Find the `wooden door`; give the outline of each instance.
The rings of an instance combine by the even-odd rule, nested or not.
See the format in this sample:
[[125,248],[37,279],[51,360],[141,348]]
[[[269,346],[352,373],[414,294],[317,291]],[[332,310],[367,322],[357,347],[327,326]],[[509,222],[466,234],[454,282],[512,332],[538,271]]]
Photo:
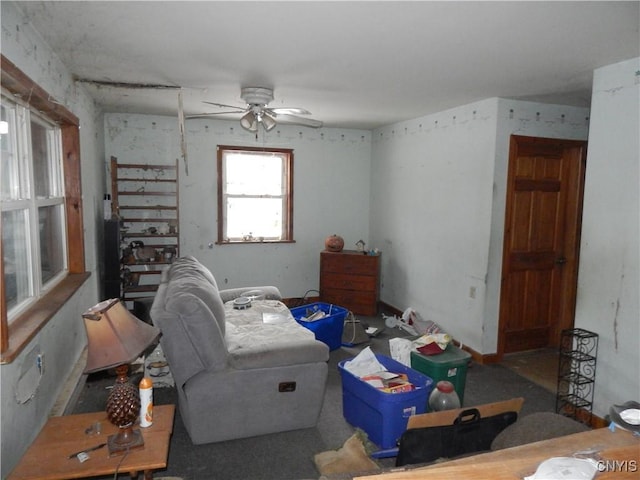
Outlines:
[[572,327],[574,319],[584,175],[587,142],[515,136],[511,136],[508,172],[500,309],[498,354],[557,346],[561,330]]

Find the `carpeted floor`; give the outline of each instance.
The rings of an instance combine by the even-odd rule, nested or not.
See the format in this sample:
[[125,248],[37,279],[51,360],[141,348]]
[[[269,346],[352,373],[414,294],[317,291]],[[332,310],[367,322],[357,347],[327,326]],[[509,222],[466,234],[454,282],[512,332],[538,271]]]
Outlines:
[[[193,445],[190,441],[177,409],[167,468],[156,473],[156,477],[180,477],[184,480],[288,480],[317,479],[319,475],[313,460],[313,455],[327,450],[340,448],[355,431],[344,419],[342,413],[342,384],[337,365],[340,361],[355,356],[365,345],[354,347],[342,347],[331,352],[329,364],[329,373],[323,406],[318,425],[314,428],[204,445]],[[465,407],[521,396],[526,399],[520,416],[535,412],[553,412],[555,407],[555,397],[553,393],[500,365],[481,365],[471,362],[467,371],[465,394]],[[94,375],[88,379],[72,412],[78,413],[102,410],[108,393],[106,389],[114,380],[103,375]],[[377,353],[389,355],[389,339],[398,336],[406,336],[404,331],[397,329],[386,329],[370,343],[372,350]],[[174,388],[155,388],[153,401],[157,404],[177,403],[177,396]],[[361,321],[380,327],[385,326],[382,318],[360,317]],[[379,460],[382,467],[389,467],[395,465],[395,458]],[[139,380],[140,374],[133,376],[133,381]]]

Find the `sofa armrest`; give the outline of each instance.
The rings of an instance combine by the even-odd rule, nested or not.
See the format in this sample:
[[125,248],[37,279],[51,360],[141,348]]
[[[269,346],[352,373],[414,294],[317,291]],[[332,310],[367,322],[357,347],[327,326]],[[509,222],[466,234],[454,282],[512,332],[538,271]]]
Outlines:
[[242,295],[243,293],[256,290],[259,290],[263,292],[266,300],[281,300],[282,298],[281,294],[278,288],[274,286],[257,286],[255,287],[244,287],[219,290],[219,293],[223,303],[234,300]]

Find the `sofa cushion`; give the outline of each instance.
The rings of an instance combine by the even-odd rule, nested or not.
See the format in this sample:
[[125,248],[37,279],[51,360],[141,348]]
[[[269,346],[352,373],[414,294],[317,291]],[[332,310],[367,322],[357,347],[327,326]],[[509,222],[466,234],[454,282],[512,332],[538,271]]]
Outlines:
[[201,263],[193,256],[188,255],[178,258],[171,266],[172,274],[177,272],[178,270],[190,272],[192,274],[196,274],[204,278],[208,282],[218,291],[218,287],[214,277],[210,270]]
[[264,368],[318,362],[327,362],[329,355],[328,347],[323,343],[316,341],[314,333],[298,324],[293,317],[290,311],[282,302],[274,300],[254,301],[250,308],[243,310],[237,310],[233,308],[233,301],[225,304],[227,324],[226,343],[229,354],[229,363],[233,368],[242,369]]
[[316,340],[312,332],[298,325],[264,325],[258,328],[248,325],[235,326],[230,324],[228,330],[227,340],[229,347],[229,365],[237,369],[247,369],[266,368],[309,363],[326,362],[329,357],[329,350],[326,344]]
[[168,282],[168,288],[165,294],[168,298],[167,303],[171,301],[171,297],[185,293],[189,293],[200,299],[209,308],[221,331],[224,336],[226,327],[224,306],[220,297],[215,279],[209,270],[196,260],[194,257],[187,256],[179,258],[170,268],[166,279]]
[[199,298],[187,293],[183,293],[174,299],[166,295],[168,283],[160,283],[151,311],[151,316],[155,325],[159,327],[162,332],[161,343],[166,356],[170,360],[172,373],[177,385],[181,387],[190,378],[196,374],[208,368],[219,370],[226,367],[226,347],[217,323],[208,307]]

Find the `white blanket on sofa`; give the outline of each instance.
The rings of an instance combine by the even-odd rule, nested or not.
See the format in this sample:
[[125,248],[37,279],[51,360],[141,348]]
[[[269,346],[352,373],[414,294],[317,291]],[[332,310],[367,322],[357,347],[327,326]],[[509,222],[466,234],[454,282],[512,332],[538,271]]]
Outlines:
[[316,337],[313,332],[303,327],[296,322],[288,308],[282,302],[275,300],[254,300],[250,308],[242,310],[233,309],[233,301],[225,302],[225,309],[226,329],[225,336],[228,352],[233,355],[237,351],[276,345],[290,344],[299,340],[312,340]]

